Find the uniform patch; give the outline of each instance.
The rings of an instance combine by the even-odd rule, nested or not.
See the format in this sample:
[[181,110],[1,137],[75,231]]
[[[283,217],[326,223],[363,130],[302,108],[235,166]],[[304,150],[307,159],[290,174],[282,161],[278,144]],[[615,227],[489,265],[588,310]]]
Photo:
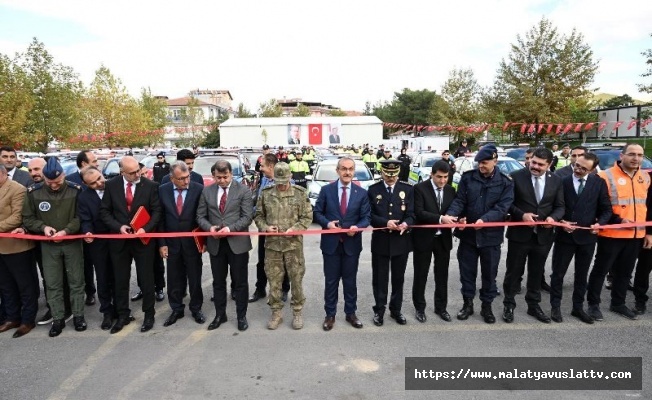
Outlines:
[[626,179],[621,177],[621,178],[618,179],[618,184],[621,185],[626,185],[627,183]]
[[38,206],[40,211],[45,212],[49,211],[51,207],[50,203],[45,201],[38,204],[40,205]]

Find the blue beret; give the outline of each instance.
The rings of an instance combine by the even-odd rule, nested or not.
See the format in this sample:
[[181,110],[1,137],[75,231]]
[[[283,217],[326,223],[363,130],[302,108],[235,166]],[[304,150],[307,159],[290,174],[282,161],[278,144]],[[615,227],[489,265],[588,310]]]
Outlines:
[[478,151],[476,155],[474,160],[477,162],[488,160],[497,159],[497,150],[495,146],[493,145],[485,145]]
[[43,174],[46,178],[50,180],[54,180],[58,178],[58,177],[64,173],[63,169],[61,165],[55,157],[50,157],[46,163],[45,167],[43,169]]

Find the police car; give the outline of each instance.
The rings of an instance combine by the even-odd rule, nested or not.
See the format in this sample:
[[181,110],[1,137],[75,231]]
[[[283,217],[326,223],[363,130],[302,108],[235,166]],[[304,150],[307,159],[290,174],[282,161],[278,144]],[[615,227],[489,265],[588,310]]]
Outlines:
[[[307,183],[309,202],[314,207],[322,187],[338,179],[339,177],[336,170],[338,159],[327,159],[321,161],[316,167],[313,175],[306,175]],[[380,179],[380,175],[373,175],[365,163],[360,160],[355,160],[355,170],[353,180],[353,184],[358,185],[367,190],[370,185]]]
[[[416,155],[413,159],[408,178],[408,183],[413,184],[417,184],[430,178],[433,163],[443,158],[440,153],[432,152],[424,152]],[[451,155],[450,159],[454,159]]]

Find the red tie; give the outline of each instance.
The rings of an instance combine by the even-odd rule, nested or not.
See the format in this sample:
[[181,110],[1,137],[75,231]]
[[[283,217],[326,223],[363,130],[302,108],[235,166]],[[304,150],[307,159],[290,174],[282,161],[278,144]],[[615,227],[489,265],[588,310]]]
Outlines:
[[347,187],[346,186],[342,186],[342,193],[340,206],[340,210],[342,218],[344,218],[346,214],[347,210],[347,195],[346,191]]
[[130,211],[133,200],[132,186],[132,182],[127,182],[126,195],[126,203],[128,211]]
[[223,190],[223,194],[220,200],[219,207],[219,212],[223,214],[225,210],[225,207],[227,199],[227,190],[225,187]]
[[183,204],[183,200],[182,193],[184,189],[177,189],[178,193],[178,195],[176,201],[176,207],[178,215],[180,216],[182,212]]

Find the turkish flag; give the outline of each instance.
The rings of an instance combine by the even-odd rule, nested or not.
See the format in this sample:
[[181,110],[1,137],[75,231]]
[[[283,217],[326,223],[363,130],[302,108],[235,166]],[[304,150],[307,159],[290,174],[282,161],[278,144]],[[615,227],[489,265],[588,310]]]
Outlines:
[[322,125],[320,124],[309,124],[309,144],[312,145],[321,145],[322,143]]

